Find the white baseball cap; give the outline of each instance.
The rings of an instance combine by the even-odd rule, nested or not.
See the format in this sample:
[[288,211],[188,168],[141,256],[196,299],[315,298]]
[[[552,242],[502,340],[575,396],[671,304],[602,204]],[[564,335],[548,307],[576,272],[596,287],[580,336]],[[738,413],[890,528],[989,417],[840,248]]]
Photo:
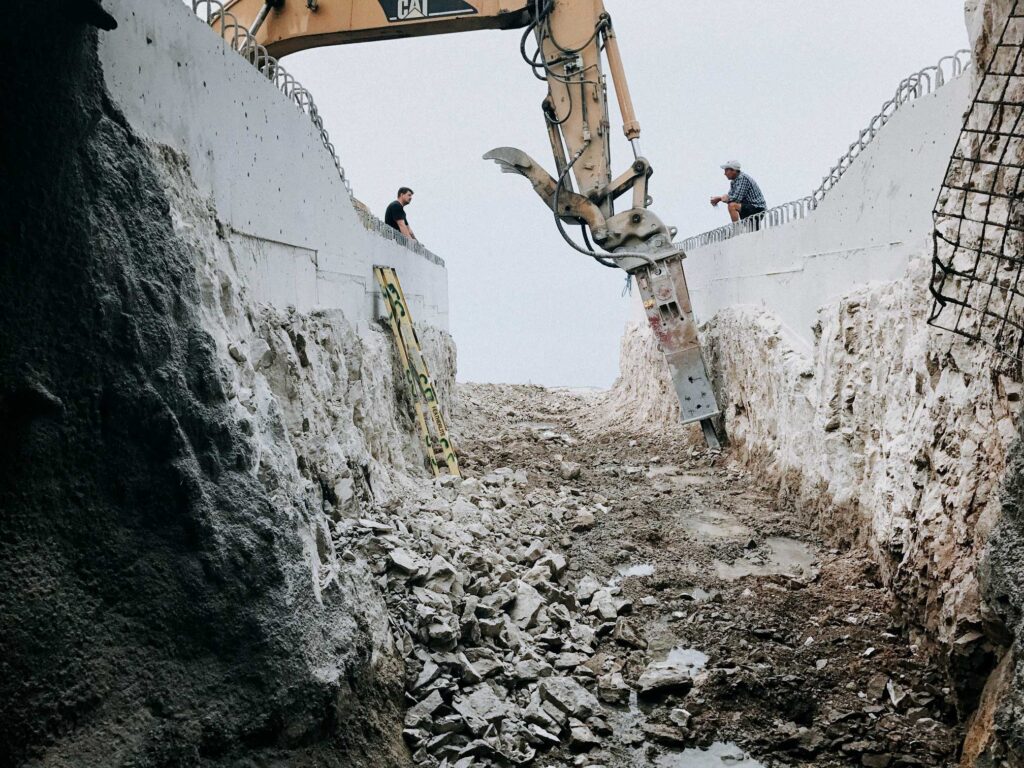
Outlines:
[[738,171],[741,170],[741,165],[739,161],[731,160],[721,165],[721,169],[733,169]]

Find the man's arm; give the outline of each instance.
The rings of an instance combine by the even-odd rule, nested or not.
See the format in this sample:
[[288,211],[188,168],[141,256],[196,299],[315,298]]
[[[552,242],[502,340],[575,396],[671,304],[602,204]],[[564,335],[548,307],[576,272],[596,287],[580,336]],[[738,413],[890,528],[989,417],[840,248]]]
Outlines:
[[399,231],[405,236],[413,240],[417,239],[411,229],[408,225],[406,219],[399,219],[398,221]]

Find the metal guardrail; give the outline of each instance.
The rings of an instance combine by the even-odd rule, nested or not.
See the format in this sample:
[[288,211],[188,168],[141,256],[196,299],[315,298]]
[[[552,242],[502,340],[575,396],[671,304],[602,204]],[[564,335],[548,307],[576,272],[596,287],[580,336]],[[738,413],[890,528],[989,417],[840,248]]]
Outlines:
[[356,210],[361,221],[367,229],[386,239],[391,240],[413,251],[428,260],[440,266],[445,266],[444,260],[415,240],[410,239],[394,228],[388,225],[367,210],[357,205]]
[[970,65],[971,53],[966,49],[962,49],[949,56],[943,57],[936,65],[925,68],[905,78],[899,83],[893,96],[885,102],[877,113],[824,177],[820,185],[807,196],[767,209],[764,213],[684,239],[680,244],[684,251],[689,251],[751,232],[780,226],[794,220],[806,218],[836,185],[855,160],[870,144],[881,129],[901,106],[935,91],[951,79],[961,75]]
[[[249,32],[234,15],[224,9],[224,3],[219,0],[191,0],[192,9],[196,16],[220,34],[224,42],[250,63],[279,89],[287,98],[307,115],[319,133],[322,142],[332,158],[342,182],[351,197],[352,189],[314,101],[312,94],[287,71]],[[356,204],[356,210],[364,226],[380,236],[402,245],[436,264],[444,266],[444,261],[419,243],[406,237]]]

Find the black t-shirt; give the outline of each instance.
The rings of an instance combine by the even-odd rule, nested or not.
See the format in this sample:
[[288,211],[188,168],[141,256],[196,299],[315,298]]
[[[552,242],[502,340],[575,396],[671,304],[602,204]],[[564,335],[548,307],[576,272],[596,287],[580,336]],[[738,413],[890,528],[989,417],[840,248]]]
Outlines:
[[404,207],[401,203],[396,200],[389,204],[387,208],[384,221],[388,225],[399,231],[398,221],[405,221],[408,227],[408,221]]

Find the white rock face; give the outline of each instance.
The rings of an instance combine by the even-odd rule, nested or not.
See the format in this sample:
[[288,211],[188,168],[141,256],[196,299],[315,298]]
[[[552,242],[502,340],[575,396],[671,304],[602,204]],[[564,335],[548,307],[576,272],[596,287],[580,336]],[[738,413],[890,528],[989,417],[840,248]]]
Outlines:
[[[717,373],[729,434],[743,460],[779,487],[801,513],[815,515],[822,530],[872,549],[888,580],[908,605],[918,606],[920,621],[947,643],[981,620],[976,569],[985,533],[999,513],[998,487],[1015,430],[1011,409],[1020,396],[1020,385],[992,375],[989,350],[956,341],[927,325],[929,265],[922,258],[911,265],[904,281],[865,286],[820,310],[818,341],[810,356],[788,341],[785,329],[767,311],[739,306],[718,314],[704,327],[705,342]],[[622,377],[608,396],[610,409],[627,423],[675,424],[678,408],[664,362],[646,328],[632,326],[623,341]]]
[[[358,604],[375,636],[374,659],[381,659],[391,648],[387,612],[379,591],[370,585],[366,564],[345,561],[333,529],[340,520],[358,518],[367,506],[392,504],[416,484],[413,476],[425,477],[424,458],[392,340],[383,329],[357,334],[340,309],[303,312],[254,303],[237,271],[230,241],[223,237],[212,203],[197,192],[184,161],[168,150],[154,150],[172,205],[171,214],[179,234],[207,258],[196,266],[203,295],[203,321],[220,354],[223,379],[256,458],[255,473],[276,504],[291,514],[295,528],[293,534],[303,540],[309,568],[309,588],[321,602],[329,591],[346,593],[357,589]],[[454,347],[446,334],[425,326],[417,329],[445,413],[449,413],[455,366]],[[391,554],[409,572],[433,567],[440,582],[444,568],[401,551]]]

